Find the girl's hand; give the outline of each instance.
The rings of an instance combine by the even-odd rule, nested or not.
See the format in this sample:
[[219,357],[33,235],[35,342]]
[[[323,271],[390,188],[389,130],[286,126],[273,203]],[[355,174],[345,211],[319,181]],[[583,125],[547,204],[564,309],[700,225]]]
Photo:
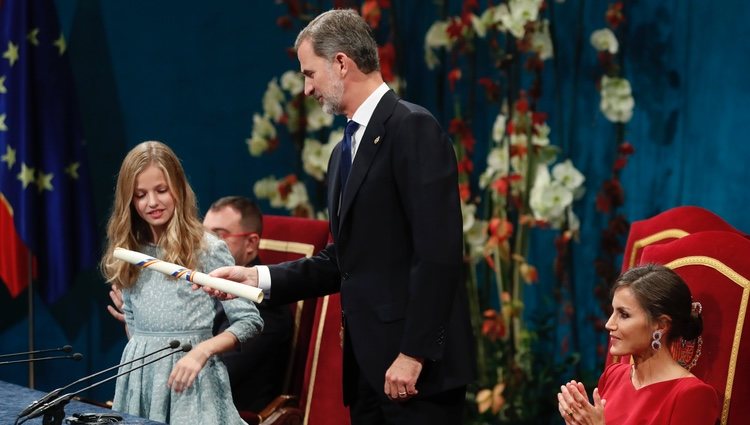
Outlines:
[[598,392],[598,388],[593,391],[594,405],[589,402],[586,390],[581,382],[571,381],[561,387],[561,391],[558,395],[558,409],[566,424],[570,424],[601,425],[605,424],[604,415],[604,408],[606,401],[601,398]]
[[181,392],[189,388],[193,383],[201,370],[210,357],[211,354],[204,349],[199,344],[190,351],[181,359],[176,363],[172,370],[168,379],[167,385],[177,392]]

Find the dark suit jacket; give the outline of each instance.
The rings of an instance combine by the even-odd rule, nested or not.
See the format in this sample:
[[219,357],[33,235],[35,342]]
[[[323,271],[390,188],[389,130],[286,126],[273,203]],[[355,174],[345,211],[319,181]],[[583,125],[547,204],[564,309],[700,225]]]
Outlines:
[[340,144],[333,150],[328,170],[329,217],[334,243],[314,257],[270,267],[272,284],[271,295],[273,302],[287,302],[340,291],[345,328],[344,371],[344,402],[351,401],[359,369],[376,392],[383,390],[385,372],[399,353],[426,359],[417,386],[421,397],[469,384],[475,376],[474,340],[470,323],[466,293],[462,277],[463,238],[455,153],[448,137],[431,114],[426,109],[399,99],[393,92],[389,90],[378,104],[360,142],[344,192],[340,191],[339,176]]

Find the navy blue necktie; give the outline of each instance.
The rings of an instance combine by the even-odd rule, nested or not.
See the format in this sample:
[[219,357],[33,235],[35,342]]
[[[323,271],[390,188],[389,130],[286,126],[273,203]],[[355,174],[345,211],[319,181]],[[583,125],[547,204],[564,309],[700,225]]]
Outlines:
[[352,161],[352,139],[354,134],[360,125],[352,120],[349,120],[346,126],[341,150],[340,169],[339,167],[340,172],[341,190],[343,192],[347,180],[350,172]]

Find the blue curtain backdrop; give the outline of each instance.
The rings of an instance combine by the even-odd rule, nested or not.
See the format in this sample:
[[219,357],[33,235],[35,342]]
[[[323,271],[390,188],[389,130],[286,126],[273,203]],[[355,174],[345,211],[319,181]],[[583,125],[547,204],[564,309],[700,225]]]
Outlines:
[[[271,155],[253,159],[243,142],[250,135],[253,113],[261,110],[261,97],[270,78],[299,66],[286,50],[297,34],[277,28],[276,19],[287,11],[274,1],[147,1],[57,0],[62,28],[67,38],[87,143],[99,237],[108,216],[116,171],[125,152],[138,143],[151,138],[169,143],[181,158],[204,211],[213,199],[228,194],[251,195],[254,181],[272,173],[282,177],[292,167],[294,150],[287,144]],[[642,219],[678,205],[699,205],[715,212],[739,229],[750,231],[746,182],[750,176],[745,162],[750,156],[744,124],[750,121],[750,43],[750,5],[744,0],[723,0],[718,2],[627,1],[626,31],[620,42],[624,50],[624,74],[632,84],[636,105],[634,117],[626,127],[626,137],[637,149],[622,177],[626,198],[624,212],[630,221]],[[568,0],[564,2],[548,1],[554,15],[556,59],[545,68],[545,93],[542,108],[549,112],[552,141],[563,148],[587,178],[587,195],[576,210],[582,222],[581,241],[573,246],[572,286],[576,323],[565,323],[558,332],[560,340],[576,329],[570,350],[582,352],[582,369],[596,375],[600,366],[596,351],[606,338],[592,328],[591,319],[603,316],[592,291],[596,280],[593,263],[599,252],[599,233],[607,221],[594,210],[595,194],[611,169],[614,128],[598,110],[599,97],[594,80],[598,72],[597,56],[587,40],[593,30],[603,27],[607,1]],[[37,301],[36,345],[40,348],[72,344],[87,357],[76,365],[38,364],[37,388],[49,390],[118,362],[125,340],[123,328],[106,313],[107,289],[96,269],[82,274],[67,294],[50,308]],[[402,72],[408,84],[406,99],[426,106],[447,125],[451,107],[440,102],[440,80],[423,63],[424,33],[441,12],[433,0],[392,1],[398,11]],[[24,351],[28,344],[25,294],[15,300],[0,289],[0,345],[3,352]],[[533,242],[533,262],[540,266],[540,284],[528,293],[528,315],[551,309],[552,259],[555,254],[550,235],[539,233]],[[475,104],[477,139],[486,139],[496,112],[479,103]],[[0,367],[0,379],[26,385],[27,373],[23,366]],[[114,385],[106,385],[87,394],[98,401],[111,398]],[[451,14],[461,9],[459,1],[450,1],[447,7]],[[476,161],[482,165],[484,152],[477,152]]]

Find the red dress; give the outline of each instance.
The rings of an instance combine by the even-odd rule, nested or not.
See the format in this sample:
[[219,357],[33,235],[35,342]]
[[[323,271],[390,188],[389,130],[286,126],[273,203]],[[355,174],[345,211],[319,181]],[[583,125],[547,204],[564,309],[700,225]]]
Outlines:
[[715,425],[719,416],[719,403],[716,393],[712,387],[695,377],[680,378],[651,384],[637,390],[633,387],[630,377],[631,365],[623,363],[615,363],[606,368],[599,381],[599,393],[606,402],[604,413],[606,425]]

